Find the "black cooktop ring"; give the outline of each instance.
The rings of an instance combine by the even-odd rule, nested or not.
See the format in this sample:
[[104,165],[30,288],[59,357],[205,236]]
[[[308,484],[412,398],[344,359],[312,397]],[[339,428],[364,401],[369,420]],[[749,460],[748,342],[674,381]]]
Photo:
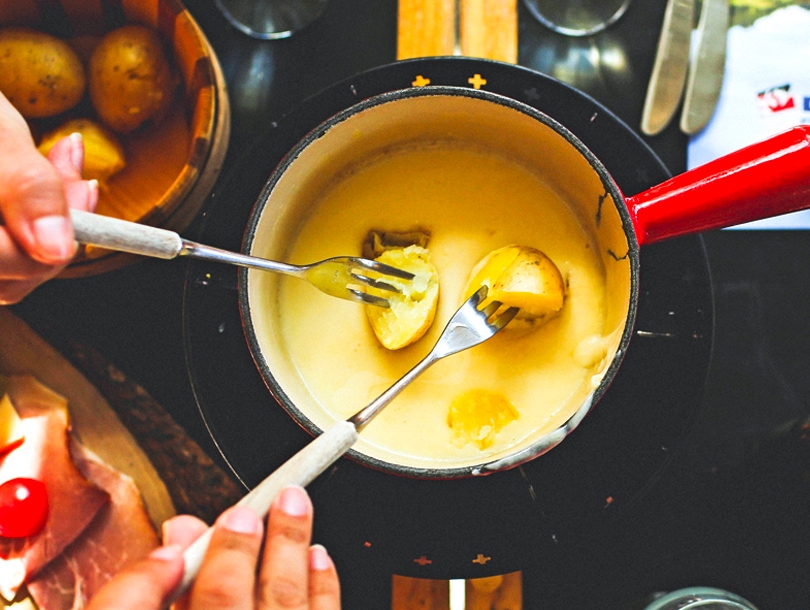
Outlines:
[[[642,248],[639,304],[635,334],[621,368],[607,393],[580,425],[560,446],[518,469],[477,479],[453,481],[420,481],[377,472],[343,459],[309,487],[316,507],[316,535],[339,563],[425,578],[469,578],[517,570],[560,547],[600,533],[657,479],[689,430],[699,408],[711,353],[713,308],[709,271],[701,237],[691,236]],[[433,58],[399,62],[360,74],[330,87],[282,118],[247,151],[242,151],[233,170],[222,176],[207,201],[196,240],[222,247],[239,250],[249,213],[272,169],[300,138],[326,118],[366,97],[412,86],[431,84],[481,87],[526,102],[557,120],[579,137],[605,165],[627,196],[667,179],[669,173],[652,151],[633,131],[593,99],[549,77],[517,66],[467,58]],[[242,331],[237,298],[235,269],[196,261],[189,264],[184,294],[184,336],[189,373],[200,411],[217,447],[238,478],[250,488],[311,439],[271,397],[253,363]]]

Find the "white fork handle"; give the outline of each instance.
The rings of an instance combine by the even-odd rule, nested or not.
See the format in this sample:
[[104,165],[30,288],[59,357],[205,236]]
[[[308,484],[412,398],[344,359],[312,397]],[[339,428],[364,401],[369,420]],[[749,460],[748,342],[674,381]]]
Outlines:
[[179,234],[169,230],[124,220],[76,210],[70,210],[76,240],[82,243],[124,252],[163,259],[172,259],[181,255],[199,259],[281,273],[302,278],[305,270],[298,266],[237,253],[183,239]]
[[184,247],[183,239],[173,231],[78,210],[71,210],[71,214],[76,240],[85,244],[98,246],[118,251],[165,259],[175,258]]
[[[320,435],[283,464],[240,500],[237,504],[250,507],[262,517],[267,514],[274,499],[283,488],[290,485],[306,486],[338,459],[357,441],[358,433],[354,425],[346,420],[336,424]],[[172,597],[172,603],[188,590],[200,569],[214,529],[209,527],[184,553],[185,567],[182,581]]]

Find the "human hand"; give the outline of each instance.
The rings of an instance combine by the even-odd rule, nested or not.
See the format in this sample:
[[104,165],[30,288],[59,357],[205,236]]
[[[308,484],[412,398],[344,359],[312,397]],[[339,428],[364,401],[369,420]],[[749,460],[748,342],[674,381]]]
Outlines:
[[37,150],[26,121],[0,92],[0,217],[4,223],[0,225],[0,305],[17,303],[40,284],[58,274],[74,255],[76,247],[68,209],[72,208],[93,211],[98,201],[98,185],[96,181],[85,181],[80,177],[85,154],[80,134],[73,134],[57,143],[45,159]]
[[[313,514],[312,504],[303,488],[287,487],[279,494],[269,512],[266,541],[262,550],[264,526],[255,513],[247,507],[231,507],[220,516],[199,573],[190,591],[176,605],[181,610],[223,609],[228,610],[340,610],[340,592],[337,574],[332,560],[320,545],[310,546]],[[90,602],[88,610],[161,610],[181,580],[183,569],[182,552],[207,528],[203,522],[191,516],[178,516],[164,523],[164,544],[148,557],[113,578]]]

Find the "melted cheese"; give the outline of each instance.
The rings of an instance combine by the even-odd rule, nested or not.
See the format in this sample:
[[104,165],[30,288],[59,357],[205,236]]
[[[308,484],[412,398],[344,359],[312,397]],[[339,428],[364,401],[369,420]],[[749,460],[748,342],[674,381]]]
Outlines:
[[[537,173],[493,153],[446,144],[392,150],[337,180],[311,210],[291,246],[288,261],[303,263],[341,254],[357,254],[369,229],[404,231],[422,226],[431,232],[428,248],[440,278],[439,306],[433,326],[421,340],[397,352],[386,351],[374,337],[361,306],[318,294],[302,281],[284,279],[277,303],[284,344],[296,370],[319,406],[297,404],[315,422],[324,422],[323,409],[331,419],[345,419],[367,404],[429,352],[447,321],[461,303],[471,270],[488,252],[508,244],[528,245],[543,251],[557,264],[566,283],[566,302],[560,315],[541,328],[529,333],[501,333],[485,344],[438,362],[395,399],[362,433],[360,450],[383,457],[392,455],[405,465],[452,465],[459,460],[475,460],[502,452],[541,433],[552,431],[574,414],[593,389],[593,376],[606,367],[596,347],[605,331],[605,276],[593,242],[567,204]],[[473,388],[501,394],[520,415],[504,425],[486,449],[475,443],[456,444],[447,421],[450,404]],[[276,377],[283,388],[290,381]]]

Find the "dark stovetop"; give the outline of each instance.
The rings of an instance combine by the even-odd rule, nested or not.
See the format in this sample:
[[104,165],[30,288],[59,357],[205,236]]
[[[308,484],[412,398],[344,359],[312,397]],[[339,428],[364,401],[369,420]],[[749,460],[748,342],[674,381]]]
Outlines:
[[[810,236],[805,232],[759,232],[723,231],[661,244],[645,254],[641,264],[658,271],[648,282],[648,318],[657,325],[672,310],[691,312],[685,327],[702,330],[704,336],[656,360],[656,349],[633,339],[642,365],[623,366],[614,403],[601,403],[593,415],[607,422],[620,409],[661,410],[641,432],[649,447],[640,454],[626,448],[612,466],[609,442],[593,454],[594,466],[578,464],[585,481],[627,481],[630,502],[608,489],[593,489],[593,498],[615,496],[616,502],[592,507],[556,530],[553,514],[517,520],[530,536],[506,527],[494,528],[493,549],[516,542],[514,558],[504,558],[503,568],[523,567],[525,607],[624,610],[652,593],[696,584],[725,588],[751,600],[761,609],[806,610],[810,605],[810,432],[801,426],[810,420],[810,325],[806,311],[810,296]],[[79,340],[93,346],[137,382],[144,386],[213,457],[225,465],[206,429],[197,401],[205,414],[206,391],[200,391],[199,374],[187,374],[184,328],[193,317],[185,289],[188,266],[180,262],[144,261],[101,276],[48,283],[14,309],[26,320],[55,322]],[[287,41],[255,42],[230,29],[209,0],[188,0],[188,4],[220,56],[232,97],[233,135],[223,177],[213,192],[220,193],[236,171],[261,181],[262,164],[244,153],[263,149],[258,139],[305,98],[336,81],[395,60],[396,2],[332,0],[320,21]],[[663,14],[665,0],[636,1],[616,26],[588,40],[567,39],[544,30],[520,7],[520,65],[562,78],[598,100],[636,131]],[[390,574],[387,566],[363,574],[368,564],[349,551],[336,555],[349,608],[385,608]],[[313,486],[321,539],[350,550],[354,523],[341,529],[350,516],[328,510],[330,499],[352,485],[363,486],[369,477],[349,464],[345,479],[328,479]],[[650,146],[672,174],[685,170],[686,138],[673,125],[658,137],[637,139]],[[216,200],[187,235],[213,235],[209,218],[216,218]],[[426,503],[439,501],[447,491],[434,487],[416,490]],[[293,432],[278,441],[280,454],[305,440]],[[245,464],[238,473],[250,482],[261,473]],[[657,163],[642,144],[637,153],[655,171]],[[445,554],[454,557],[453,536],[446,537]],[[529,470],[526,476],[535,482],[543,473]],[[547,457],[577,441],[573,436]],[[412,565],[395,570],[414,575]]]

